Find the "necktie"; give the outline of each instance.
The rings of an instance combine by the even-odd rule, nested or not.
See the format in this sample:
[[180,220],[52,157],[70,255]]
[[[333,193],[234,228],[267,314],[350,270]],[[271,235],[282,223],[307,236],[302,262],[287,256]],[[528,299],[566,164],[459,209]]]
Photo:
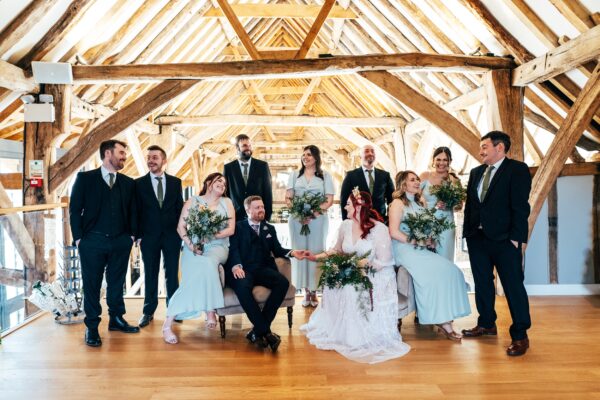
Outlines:
[[248,163],[242,163],[243,169],[243,178],[246,185],[248,178]]
[[488,167],[484,177],[480,198],[480,202],[484,200],[488,190],[492,171],[495,167],[492,165]]
[[161,208],[162,208],[164,197],[163,186],[162,181],[162,177],[155,177],[155,180],[156,178],[158,182],[157,189],[157,197],[160,209]]
[[257,224],[251,224],[251,226],[257,235],[259,235],[259,225]]
[[109,173],[109,187],[112,188],[114,184],[115,176],[115,174],[113,173]]
[[368,184],[370,193],[373,194],[374,184],[374,179],[372,174],[373,172],[373,170],[369,169],[367,171],[369,180]]

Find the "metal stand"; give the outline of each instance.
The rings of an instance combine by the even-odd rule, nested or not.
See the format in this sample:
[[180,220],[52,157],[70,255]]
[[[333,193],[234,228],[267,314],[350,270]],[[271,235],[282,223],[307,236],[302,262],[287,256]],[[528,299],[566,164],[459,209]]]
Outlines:
[[60,324],[66,325],[82,323],[85,315],[82,309],[83,297],[80,260],[79,259],[78,248],[75,246],[65,246],[64,251],[64,276],[59,278],[62,282],[64,289],[66,295],[72,294],[75,296],[78,307],[76,311],[69,312],[65,315],[56,316],[54,321]]

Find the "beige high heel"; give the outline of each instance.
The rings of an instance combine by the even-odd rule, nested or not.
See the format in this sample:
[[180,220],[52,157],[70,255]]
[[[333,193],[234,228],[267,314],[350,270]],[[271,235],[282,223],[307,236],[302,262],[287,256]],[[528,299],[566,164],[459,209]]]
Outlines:
[[443,326],[443,324],[436,324],[437,329],[438,327],[438,332],[443,334],[447,339],[454,341],[461,342],[462,340],[462,335],[452,330],[452,332],[448,332]]

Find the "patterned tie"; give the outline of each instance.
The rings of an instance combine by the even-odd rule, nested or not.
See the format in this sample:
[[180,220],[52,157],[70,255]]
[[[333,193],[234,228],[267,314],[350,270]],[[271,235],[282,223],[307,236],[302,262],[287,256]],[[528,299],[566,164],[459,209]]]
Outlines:
[[369,180],[368,184],[370,193],[373,194],[374,184],[374,179],[372,174],[373,172],[372,168],[367,170]]
[[492,171],[496,168],[492,165],[490,165],[487,169],[483,182],[482,187],[480,198],[480,201],[483,202],[486,196],[489,186]]
[[161,208],[162,208],[164,197],[163,186],[162,181],[162,177],[156,177],[154,178],[158,181],[157,192],[157,197],[160,209]]
[[115,178],[115,174],[113,173],[109,173],[109,187],[112,188],[114,184]]
[[245,184],[247,184],[248,176],[248,163],[242,163],[243,169],[243,177]]
[[257,235],[259,235],[259,225],[257,224],[251,224],[251,226]]

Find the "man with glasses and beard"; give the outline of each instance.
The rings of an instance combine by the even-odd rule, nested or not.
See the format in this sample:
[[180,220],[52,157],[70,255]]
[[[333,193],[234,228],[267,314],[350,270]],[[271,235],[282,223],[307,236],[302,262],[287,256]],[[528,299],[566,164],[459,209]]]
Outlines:
[[123,296],[123,291],[130,252],[137,230],[137,217],[134,188],[134,180],[116,172],[123,168],[127,157],[125,143],[117,140],[109,140],[101,143],[99,151],[102,161],[101,168],[79,173],[72,190],[69,209],[70,213],[70,224],[74,243],[79,247],[84,295],[85,326],[86,324],[85,342],[88,346],[97,347],[102,344],[98,329],[101,317],[100,293],[104,274],[106,270],[108,312],[110,317],[108,329],[128,333],[138,333],[140,328],[128,324],[123,317],[126,311]]
[[252,157],[252,145],[249,136],[241,134],[236,137],[236,147],[238,154],[238,159],[231,162],[225,165],[223,174],[227,180],[228,186],[228,193],[233,203],[236,214],[236,221],[241,221],[247,218],[244,201],[249,196],[260,196],[264,202],[265,216],[266,221],[270,220],[272,212],[272,192],[271,175],[269,167],[267,163]]

